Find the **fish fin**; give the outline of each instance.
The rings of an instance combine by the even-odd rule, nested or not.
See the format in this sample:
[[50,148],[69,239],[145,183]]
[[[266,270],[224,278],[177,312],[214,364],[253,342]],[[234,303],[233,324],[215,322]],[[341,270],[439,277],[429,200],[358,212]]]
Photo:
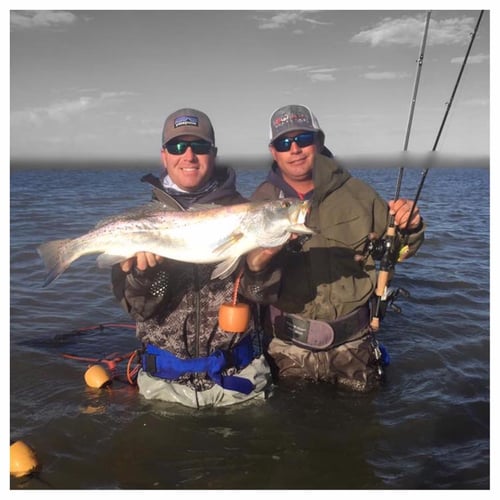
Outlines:
[[107,268],[119,263],[129,258],[128,256],[113,254],[106,253],[102,253],[97,257],[96,261],[99,268]]
[[216,266],[211,275],[211,279],[217,279],[215,278],[223,279],[229,276],[237,267],[242,256],[238,256],[236,257],[231,257],[223,261]]
[[315,231],[307,227],[303,224],[294,224],[296,225],[291,225],[288,229],[289,233],[306,234],[315,234]]
[[130,208],[118,214],[109,216],[102,219],[95,225],[95,229],[98,229],[106,225],[118,222],[140,220],[160,213],[171,212],[178,212],[172,206],[168,206],[159,201],[152,201],[148,203],[137,207]]
[[238,242],[244,235],[243,233],[239,232],[234,232],[218,246],[213,250],[213,253],[217,254],[221,254],[222,253]]
[[71,239],[63,239],[59,240],[55,240],[43,243],[36,249],[42,259],[47,271],[47,275],[43,287],[47,286],[65,271],[78,256],[74,250]]

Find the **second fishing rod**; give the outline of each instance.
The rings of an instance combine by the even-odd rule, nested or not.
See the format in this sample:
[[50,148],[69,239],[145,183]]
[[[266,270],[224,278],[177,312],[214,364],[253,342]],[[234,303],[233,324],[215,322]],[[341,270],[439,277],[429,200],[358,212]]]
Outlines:
[[[387,306],[389,291],[389,284],[392,278],[396,263],[403,258],[408,248],[405,242],[397,242],[397,229],[393,215],[391,215],[387,231],[383,239],[371,243],[371,252],[376,260],[380,259],[380,263],[375,294],[376,299],[371,322],[371,326],[374,331],[379,329],[381,319]],[[432,148],[431,153],[435,152],[462,76],[484,12],[481,10],[474,29],[463,61],[450,98],[447,103],[447,107]],[[418,63],[417,70],[404,145],[404,152],[406,152],[409,140],[421,68],[431,12],[429,11],[427,15]],[[407,220],[407,224],[411,221],[424,184],[429,168],[428,165],[423,171]],[[399,198],[404,168],[401,166],[397,181],[394,201]],[[408,239],[408,232],[402,230],[403,238]]]

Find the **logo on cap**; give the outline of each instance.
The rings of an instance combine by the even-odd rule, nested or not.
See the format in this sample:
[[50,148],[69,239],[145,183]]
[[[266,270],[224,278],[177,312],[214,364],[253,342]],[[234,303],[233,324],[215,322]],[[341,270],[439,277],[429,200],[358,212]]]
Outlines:
[[310,118],[308,114],[299,112],[293,113],[285,113],[280,116],[276,117],[273,122],[273,126],[278,129],[285,125],[290,124],[306,125],[311,126],[311,122]]
[[174,128],[177,128],[183,126],[193,126],[198,127],[199,125],[198,117],[194,116],[183,115],[176,118],[175,117],[174,124]]

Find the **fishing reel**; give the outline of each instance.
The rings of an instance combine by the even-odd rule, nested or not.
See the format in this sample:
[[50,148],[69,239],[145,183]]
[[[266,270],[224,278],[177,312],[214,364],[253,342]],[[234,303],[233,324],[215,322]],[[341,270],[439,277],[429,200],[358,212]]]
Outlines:
[[374,260],[379,261],[384,260],[385,263],[394,263],[398,261],[400,250],[400,245],[398,239],[393,236],[388,236],[380,238],[374,233],[370,233],[367,238],[365,248],[362,254],[366,260],[367,255],[371,255]]
[[389,286],[391,280],[394,272],[395,266],[399,259],[402,251],[405,247],[401,248],[400,241],[396,233],[394,225],[390,225],[385,236],[379,239],[375,233],[369,234],[365,248],[366,256],[371,255],[373,259],[380,262],[378,271],[376,287],[374,293],[373,311],[370,325],[374,331],[377,331],[388,307],[397,312],[401,312],[400,308],[394,304],[394,301],[400,293],[407,296],[410,294],[401,288],[395,289]]
[[368,240],[365,253],[372,256],[373,259],[378,261],[382,259],[387,249],[387,242],[385,238],[382,238],[370,240],[370,235]]
[[388,287],[382,297],[378,297],[376,294],[372,297],[372,311],[374,311],[372,322],[375,316],[377,319],[373,324],[371,323],[372,328],[376,331],[378,329],[380,321],[385,317],[388,309],[398,314],[402,313],[402,309],[394,303],[399,297],[408,298],[410,297],[410,293],[406,290],[402,288]]
[[404,298],[409,298],[410,294],[407,290],[400,287],[396,288],[392,287],[389,287],[387,293],[385,300],[386,308],[389,307],[393,311],[397,313],[401,313],[401,308],[394,303],[400,295]]

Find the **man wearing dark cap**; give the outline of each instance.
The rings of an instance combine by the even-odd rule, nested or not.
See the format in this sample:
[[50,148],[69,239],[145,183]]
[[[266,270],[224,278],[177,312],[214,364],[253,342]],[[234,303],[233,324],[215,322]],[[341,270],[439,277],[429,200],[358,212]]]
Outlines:
[[[269,367],[260,349],[259,332],[254,330],[254,320],[243,333],[226,332],[220,328],[218,321],[219,307],[233,300],[235,275],[222,279],[210,280],[213,266],[179,262],[141,251],[133,257],[115,266],[112,271],[112,282],[115,295],[125,309],[136,321],[137,336],[144,346],[141,369],[137,379],[139,391],[146,399],[159,399],[197,408],[207,406],[227,406],[267,395],[271,381]],[[150,173],[141,179],[154,185],[153,198],[176,210],[188,209],[195,204],[231,205],[247,201],[236,191],[234,170],[228,167],[220,168],[214,164],[217,152],[213,127],[207,115],[198,109],[179,109],[167,117],[163,128],[161,156],[164,169],[159,179]]]
[[[282,248],[254,250],[246,258],[248,272],[241,284],[248,298],[271,304],[267,309],[266,330],[269,341],[268,352],[280,379],[304,379],[329,382],[358,391],[368,391],[379,385],[383,374],[383,365],[388,363],[387,351],[376,341],[374,333],[378,325],[372,316],[380,304],[372,300],[378,282],[374,257],[366,251],[370,235],[384,236],[390,224],[390,214],[394,216],[396,238],[402,250],[399,259],[405,259],[414,254],[424,240],[424,225],[417,206],[409,222],[412,203],[402,199],[387,203],[370,186],[352,176],[333,159],[333,155],[324,145],[325,135],[312,111],[304,105],[287,105],[276,110],[271,116],[269,148],[274,161],[266,179],[256,190],[251,199],[268,200],[284,197],[295,197],[311,200],[311,209],[306,224],[316,232],[310,239],[297,238]],[[370,301],[377,306],[370,309]]]
[[[161,154],[166,173],[163,178],[165,187],[171,187],[188,192],[196,192],[202,189],[208,189],[209,184],[213,186],[215,181],[210,182],[214,172],[215,164],[214,160],[216,155],[215,136],[213,128],[207,115],[199,111],[187,109],[181,109],[169,116],[165,122],[162,135],[162,142],[163,148]],[[191,146],[186,154],[180,154],[185,145],[190,143]],[[201,151],[201,154],[196,154],[195,151]]]

